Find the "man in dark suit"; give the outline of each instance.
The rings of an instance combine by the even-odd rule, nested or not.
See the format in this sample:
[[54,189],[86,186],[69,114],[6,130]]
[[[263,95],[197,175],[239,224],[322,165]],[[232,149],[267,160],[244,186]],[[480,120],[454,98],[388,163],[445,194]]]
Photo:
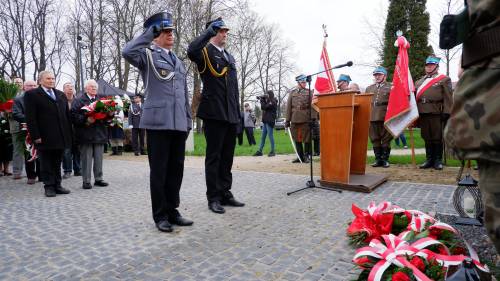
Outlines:
[[72,121],[74,125],[75,137],[80,148],[81,172],[83,181],[82,188],[91,190],[92,186],[91,182],[92,170],[94,174],[94,185],[103,187],[109,184],[103,180],[103,172],[102,168],[104,148],[107,142],[107,127],[103,120],[95,120],[86,116],[86,111],[81,108],[98,100],[96,96],[97,95],[98,85],[95,80],[88,80],[85,84],[85,93],[73,102],[71,112]]
[[145,101],[139,127],[145,129],[147,134],[147,145],[150,170],[150,188],[153,218],[158,230],[164,232],[173,232],[172,225],[189,226],[193,224],[191,220],[184,218],[178,211],[180,200],[179,192],[181,187],[183,177],[185,153],[185,144],[188,134],[192,127],[192,122],[187,85],[186,70],[183,62],[175,56],[172,50],[174,43],[174,28],[171,14],[167,12],[162,12],[151,16],[144,24],[144,32],[127,43],[123,51],[123,57],[131,64],[138,68],[145,84]]
[[225,24],[221,17],[206,24],[206,30],[189,44],[187,53],[190,60],[196,63],[203,83],[202,97],[197,114],[204,122],[204,131],[207,145],[206,149],[205,170],[207,189],[208,206],[211,211],[221,214],[225,212],[223,205],[241,207],[245,204],[236,201],[230,190],[232,185],[232,168],[237,131],[237,126],[240,120],[239,96],[236,67],[234,58],[224,49],[229,28]]
[[41,177],[44,184],[46,197],[54,197],[58,194],[67,194],[71,192],[61,186],[61,166],[63,153],[64,149],[71,147],[72,140],[71,135],[70,114],[66,97],[61,91],[55,89],[55,77],[53,73],[49,71],[41,71],[39,75],[39,81],[40,87],[26,92],[24,98],[25,114],[28,130],[38,152],[40,159],[40,166]]
[[138,94],[134,96],[133,103],[131,103],[128,113],[128,118],[129,124],[132,128],[132,145],[135,155],[137,156],[146,154],[144,148],[144,140],[145,130],[139,127],[141,118],[142,110],[142,97]]

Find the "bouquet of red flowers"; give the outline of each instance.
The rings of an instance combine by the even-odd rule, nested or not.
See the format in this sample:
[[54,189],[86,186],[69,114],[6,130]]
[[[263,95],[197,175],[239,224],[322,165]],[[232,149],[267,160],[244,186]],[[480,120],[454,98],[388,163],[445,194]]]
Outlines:
[[86,111],[87,120],[90,125],[96,121],[107,122],[111,121],[114,117],[116,111],[118,110],[116,102],[110,99],[104,99],[93,102],[87,106],[82,107],[82,110]]
[[369,244],[357,250],[353,262],[363,269],[357,280],[377,281],[382,280],[405,280],[434,281],[445,280],[447,271],[450,266],[459,266],[465,259],[470,259],[481,272],[488,273],[488,268],[480,263],[477,255],[471,247],[463,240],[452,226],[438,221],[429,215],[417,210],[406,210],[388,202],[384,202],[378,205],[372,202],[365,211],[354,205],[352,207],[355,218],[350,225],[347,231],[351,244],[358,246]]
[[19,89],[17,85],[13,83],[10,83],[2,79],[0,79],[0,111],[9,113],[12,112],[13,102],[14,104],[13,100],[19,90]]

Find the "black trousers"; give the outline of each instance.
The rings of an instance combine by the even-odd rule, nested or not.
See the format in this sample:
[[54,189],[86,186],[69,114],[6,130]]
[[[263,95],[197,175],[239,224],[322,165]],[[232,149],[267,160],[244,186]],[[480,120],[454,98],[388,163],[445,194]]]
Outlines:
[[254,128],[252,127],[245,127],[245,134],[246,134],[249,145],[256,145],[256,143],[254,135]]
[[204,120],[204,132],[207,146],[206,147],[205,172],[207,190],[206,194],[209,202],[225,200],[234,197],[230,191],[232,184],[232,175],[231,171],[232,167],[236,141],[237,125],[222,121],[212,120]]
[[185,153],[185,143],[187,136],[187,132],[167,130],[146,130],[147,136],[147,141],[148,157],[150,169],[150,192],[151,196],[153,220],[157,223],[164,220],[167,220],[169,216],[174,216],[178,214],[177,210],[180,202],[179,193],[183,177]]
[[38,153],[40,161],[40,175],[45,187],[48,188],[54,188],[61,185],[61,167],[64,149],[45,149],[43,150],[39,150]]
[[133,151],[138,153],[144,151],[144,139],[145,131],[144,129],[136,128],[132,128],[132,143]]
[[25,167],[28,180],[29,179],[36,179],[38,176],[40,179],[39,173],[40,175],[40,166],[39,159],[36,159],[30,162],[28,161],[30,158],[30,157],[29,153],[26,153],[25,156]]

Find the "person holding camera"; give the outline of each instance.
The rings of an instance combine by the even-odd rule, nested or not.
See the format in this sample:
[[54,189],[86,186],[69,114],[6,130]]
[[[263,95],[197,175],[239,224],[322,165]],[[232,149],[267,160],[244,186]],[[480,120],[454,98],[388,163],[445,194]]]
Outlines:
[[245,103],[243,117],[244,115],[244,129],[249,145],[256,145],[256,143],[254,135],[254,131],[256,121],[256,117],[248,103]]
[[261,156],[263,155],[262,151],[265,144],[266,137],[269,136],[271,146],[271,150],[268,155],[268,157],[275,156],[275,144],[273,134],[275,124],[277,107],[277,101],[272,90],[269,90],[265,95],[257,97],[259,99],[262,111],[262,123],[263,121],[262,134],[259,149],[253,156]]
[[208,207],[212,212],[220,214],[225,213],[224,205],[242,208],[245,204],[236,200],[231,192],[232,182],[232,168],[237,135],[237,130],[240,118],[239,94],[235,59],[225,48],[229,28],[220,17],[205,24],[206,30],[189,44],[187,52],[189,59],[196,64],[203,83],[203,88],[197,116],[203,120],[206,143],[205,175],[206,179]]
[[184,226],[192,225],[193,221],[183,217],[178,210],[180,199],[179,193],[183,177],[185,154],[185,145],[188,134],[192,127],[192,121],[187,84],[187,71],[183,63],[172,51],[174,44],[174,26],[171,12],[160,12],[149,17],[144,24],[144,32],[127,43],[123,51],[123,57],[140,71],[145,87],[145,100],[142,110],[139,127],[146,130],[147,151],[150,169],[150,187],[153,219],[159,231],[166,232],[173,232],[173,225]]

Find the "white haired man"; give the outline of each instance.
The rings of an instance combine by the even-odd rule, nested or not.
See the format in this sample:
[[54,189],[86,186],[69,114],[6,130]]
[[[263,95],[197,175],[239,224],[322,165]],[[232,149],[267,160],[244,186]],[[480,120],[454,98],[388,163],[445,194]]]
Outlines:
[[86,117],[86,112],[81,108],[87,106],[93,102],[98,100],[97,95],[98,85],[96,81],[91,79],[86,81],[85,86],[85,93],[73,102],[71,110],[71,115],[74,128],[76,141],[80,148],[81,172],[83,181],[82,188],[91,190],[92,186],[91,182],[92,170],[94,174],[94,186],[106,186],[109,184],[103,180],[102,164],[103,162],[104,147],[107,143],[108,134],[105,122]]

